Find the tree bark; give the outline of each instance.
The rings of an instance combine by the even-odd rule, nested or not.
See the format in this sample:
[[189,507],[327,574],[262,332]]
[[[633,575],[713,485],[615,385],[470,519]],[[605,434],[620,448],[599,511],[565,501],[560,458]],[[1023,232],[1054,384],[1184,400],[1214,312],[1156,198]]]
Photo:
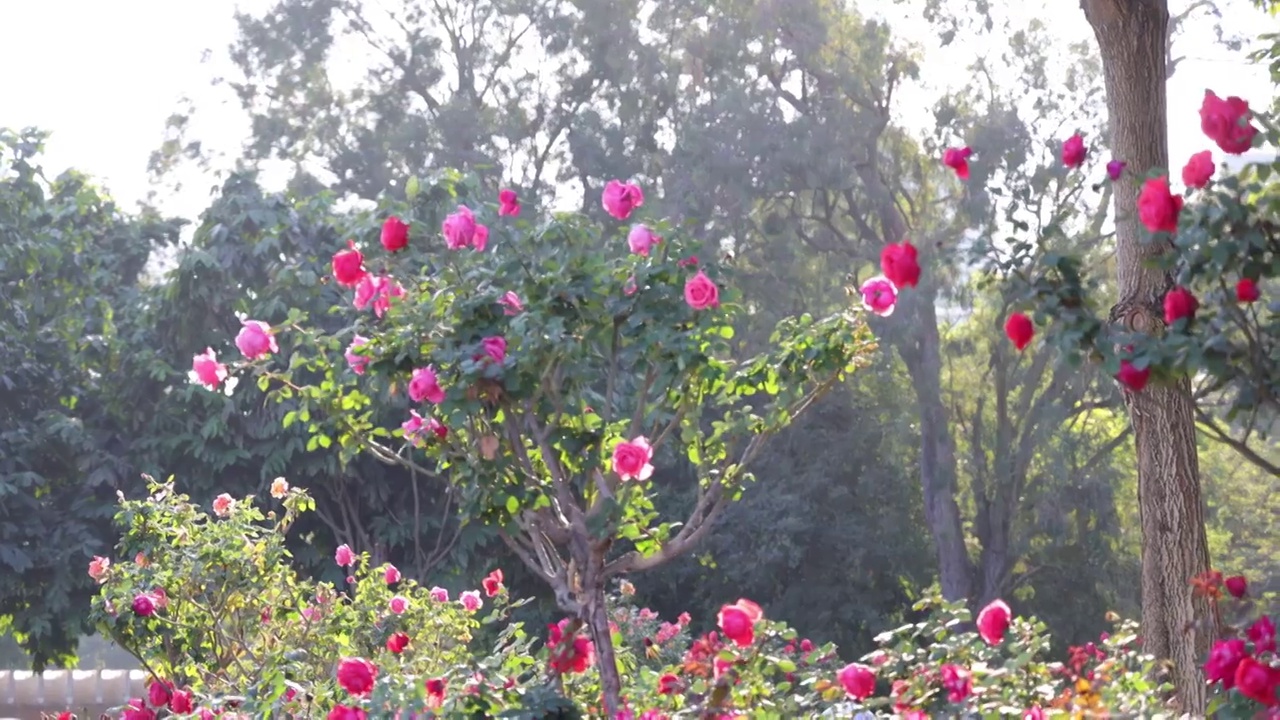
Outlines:
[[595,660],[599,674],[604,708],[608,718],[614,718],[621,709],[621,680],[613,645],[606,602],[604,563],[605,558],[603,550],[593,550],[592,562],[583,579],[583,591],[581,600],[582,618],[589,630],[594,648]]
[[[1189,580],[1210,568],[1198,467],[1193,401],[1187,379],[1170,385],[1152,385],[1137,393],[1124,391],[1135,439],[1142,532],[1142,632],[1144,650],[1171,662],[1182,711],[1195,716],[1205,713],[1205,682],[1199,667],[1217,628],[1208,602],[1193,597]],[[1081,6],[1095,33],[1102,58],[1110,119],[1112,155],[1140,174],[1151,168],[1168,168],[1166,101],[1166,41],[1169,19],[1167,0],[1081,0]],[[1111,318],[1137,332],[1162,332],[1162,297],[1173,284],[1170,277],[1149,262],[1172,249],[1170,243],[1146,241],[1136,219],[1138,183],[1124,182],[1115,184],[1118,299]]]

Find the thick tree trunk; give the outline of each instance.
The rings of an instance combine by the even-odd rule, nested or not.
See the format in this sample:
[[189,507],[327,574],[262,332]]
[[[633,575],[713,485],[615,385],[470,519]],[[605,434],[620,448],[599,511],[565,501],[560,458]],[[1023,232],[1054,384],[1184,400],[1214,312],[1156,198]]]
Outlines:
[[[1144,649],[1173,663],[1175,680],[1183,712],[1201,716],[1205,709],[1205,682],[1199,668],[1216,629],[1208,604],[1192,596],[1189,579],[1209,568],[1198,467],[1193,402],[1187,380],[1168,386],[1151,385],[1140,393],[1124,393],[1135,437],[1139,482],[1139,504],[1142,529],[1142,632]],[[1167,0],[1082,0],[1081,5],[1097,37],[1104,68],[1111,132],[1111,153],[1139,174],[1153,167],[1168,168],[1166,101],[1166,40],[1169,17]],[[1161,332],[1162,299],[1172,280],[1147,262],[1171,249],[1166,242],[1146,242],[1136,218],[1137,184],[1127,182],[1115,184],[1119,300],[1111,318],[1136,331]]]

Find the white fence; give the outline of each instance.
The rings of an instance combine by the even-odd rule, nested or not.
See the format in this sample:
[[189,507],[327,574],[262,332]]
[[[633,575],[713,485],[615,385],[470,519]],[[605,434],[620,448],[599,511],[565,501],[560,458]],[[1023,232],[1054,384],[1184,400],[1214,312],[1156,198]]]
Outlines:
[[39,674],[29,671],[0,671],[0,720],[23,720],[39,718],[41,712],[55,713],[66,710],[76,712],[81,718],[97,716],[108,708],[125,704],[130,698],[145,697],[147,676],[142,670],[48,670]]

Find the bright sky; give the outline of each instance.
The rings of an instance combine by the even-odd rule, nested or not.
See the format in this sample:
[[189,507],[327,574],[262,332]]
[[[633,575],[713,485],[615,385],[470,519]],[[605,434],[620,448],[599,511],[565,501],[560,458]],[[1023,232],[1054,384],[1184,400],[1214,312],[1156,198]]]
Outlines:
[[[164,122],[184,95],[192,97],[200,107],[199,137],[209,146],[232,153],[247,133],[247,124],[226,88],[210,87],[210,78],[230,72],[225,52],[234,35],[233,11],[238,7],[252,12],[269,6],[271,0],[109,0],[0,0],[0,69],[0,127],[36,126],[53,132],[47,151],[47,169],[56,172],[72,165],[98,178],[126,208],[145,198],[151,189],[145,170],[148,156],[163,139]],[[1264,68],[1249,65],[1241,53],[1233,53],[1208,41],[1208,33],[1197,33],[1179,49],[1187,56],[1170,84],[1171,154],[1175,162],[1209,146],[1199,131],[1197,111],[1205,88],[1249,99],[1255,107],[1267,107],[1274,91]],[[190,175],[181,193],[161,196],[159,205],[166,211],[193,218],[205,207],[214,179]],[[1092,36],[1076,1],[1050,0],[1042,17],[1067,40]],[[1227,22],[1252,34],[1276,28],[1276,20],[1234,5],[1241,0],[1223,0],[1232,6]],[[1027,2],[1023,7],[1041,9],[1038,3]],[[209,62],[202,62],[206,50],[211,50]]]

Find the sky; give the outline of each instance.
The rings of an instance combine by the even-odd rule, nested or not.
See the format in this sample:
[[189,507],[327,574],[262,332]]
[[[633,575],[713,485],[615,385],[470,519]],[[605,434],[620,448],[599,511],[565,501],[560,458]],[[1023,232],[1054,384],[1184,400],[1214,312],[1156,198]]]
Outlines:
[[[4,31],[0,41],[0,126],[15,129],[34,126],[53,132],[47,146],[46,169],[55,173],[73,165],[98,179],[124,207],[132,208],[152,191],[146,171],[147,156],[163,141],[165,119],[178,108],[181,97],[190,96],[200,109],[199,137],[209,147],[233,153],[247,134],[247,122],[226,87],[212,87],[212,78],[232,72],[225,51],[235,35],[234,10],[260,12],[271,0],[201,0],[197,3],[161,0],[0,0]],[[1186,57],[1169,85],[1170,153],[1175,162],[1209,146],[1199,130],[1198,108],[1205,89],[1249,99],[1255,107],[1266,107],[1275,91],[1264,68],[1251,66],[1241,54],[1214,44],[1207,32],[1195,32],[1178,49]],[[162,210],[192,219],[205,207],[216,180],[190,171],[180,192],[163,191],[156,200]],[[1092,37],[1076,1],[1050,0],[1045,6],[1029,0],[1019,7],[1038,14],[1067,41]],[[1231,7],[1226,22],[1250,34],[1279,29],[1280,21],[1235,5],[1241,0],[1222,0]],[[895,23],[895,31],[909,34],[917,29]]]

